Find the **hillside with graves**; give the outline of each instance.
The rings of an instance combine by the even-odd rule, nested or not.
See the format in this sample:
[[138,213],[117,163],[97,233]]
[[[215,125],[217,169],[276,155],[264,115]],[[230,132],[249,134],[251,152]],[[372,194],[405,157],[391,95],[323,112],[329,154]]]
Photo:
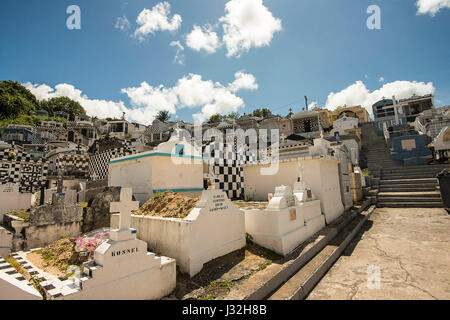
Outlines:
[[[0,182],[0,299],[60,300],[109,299],[199,299],[278,300],[306,298],[368,222],[377,208],[449,208],[448,198],[435,175],[449,167],[450,145],[450,107],[435,108],[433,96],[414,96],[405,100],[384,99],[373,105],[373,120],[363,106],[341,106],[331,110],[324,108],[302,108],[285,116],[275,115],[266,108],[249,115],[213,116],[207,123],[193,124],[182,121],[170,121],[163,112],[149,126],[128,121],[125,113],[122,119],[101,119],[89,117],[78,103],[67,99],[39,102],[18,84],[1,82],[1,105]],[[17,115],[2,105],[7,101],[24,106]]]

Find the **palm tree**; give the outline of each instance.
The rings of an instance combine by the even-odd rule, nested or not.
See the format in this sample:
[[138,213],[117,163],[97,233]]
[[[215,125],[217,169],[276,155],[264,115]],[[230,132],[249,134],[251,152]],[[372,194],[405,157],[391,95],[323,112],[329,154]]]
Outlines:
[[159,111],[156,117],[156,119],[164,123],[168,121],[170,118],[170,116],[169,111],[163,110],[161,111]]

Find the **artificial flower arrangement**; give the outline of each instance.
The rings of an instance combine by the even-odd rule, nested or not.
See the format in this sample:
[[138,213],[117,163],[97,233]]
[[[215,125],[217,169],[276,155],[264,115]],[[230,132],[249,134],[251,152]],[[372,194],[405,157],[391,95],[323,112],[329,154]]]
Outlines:
[[109,229],[106,228],[98,230],[89,233],[80,238],[76,239],[75,250],[80,253],[80,255],[84,256],[88,256],[92,254],[97,248],[99,246],[104,242],[109,239]]

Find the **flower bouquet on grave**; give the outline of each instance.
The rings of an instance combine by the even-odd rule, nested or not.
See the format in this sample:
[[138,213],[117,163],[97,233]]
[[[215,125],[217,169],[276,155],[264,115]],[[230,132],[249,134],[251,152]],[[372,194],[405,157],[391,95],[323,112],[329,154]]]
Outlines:
[[80,253],[80,255],[84,256],[88,256],[92,254],[101,244],[109,239],[109,229],[105,228],[103,229],[97,230],[84,235],[84,236],[77,239],[75,245],[75,250]]

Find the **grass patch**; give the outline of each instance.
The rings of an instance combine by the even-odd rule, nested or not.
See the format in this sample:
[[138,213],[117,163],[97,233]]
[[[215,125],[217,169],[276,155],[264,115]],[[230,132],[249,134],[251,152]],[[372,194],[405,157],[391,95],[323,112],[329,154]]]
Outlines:
[[47,298],[47,294],[45,290],[39,283],[45,280],[41,279],[40,279],[33,275],[29,274],[29,272],[14,258],[10,256],[6,260],[10,265],[26,279],[30,282],[35,289],[40,293],[44,300],[48,299]]
[[273,263],[273,261],[269,259],[267,260],[263,263],[259,264],[259,269],[262,270],[266,269],[267,267]]
[[214,300],[220,295],[230,291],[233,286],[233,282],[231,281],[226,280],[222,281],[218,281],[214,280],[216,281],[211,281],[207,287],[205,289],[205,294],[202,299],[205,300]]
[[24,220],[24,222],[29,222],[30,220],[30,211],[28,210],[16,209],[18,210],[13,210],[9,212],[8,213],[8,214],[19,218]]
[[88,257],[81,256],[80,253],[75,250],[75,239],[62,238],[56,242],[49,245],[44,248],[39,250],[33,251],[33,253],[40,255],[45,264],[45,267],[56,267],[60,271],[68,278],[73,274],[73,271],[68,271],[69,267],[72,265],[80,266],[83,262],[87,261]]

